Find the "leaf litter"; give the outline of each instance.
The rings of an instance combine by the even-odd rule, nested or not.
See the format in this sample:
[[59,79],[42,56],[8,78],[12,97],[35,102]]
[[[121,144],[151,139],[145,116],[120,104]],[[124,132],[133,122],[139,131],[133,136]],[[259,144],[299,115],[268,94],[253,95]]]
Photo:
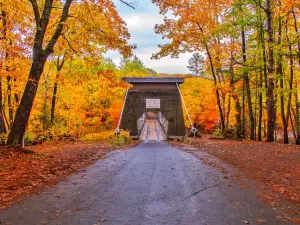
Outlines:
[[[85,166],[98,159],[105,157],[107,153],[115,149],[111,145],[101,142],[86,142],[80,141],[70,142],[64,141],[66,142],[48,143],[29,147],[25,150],[15,149],[4,147],[0,147],[0,208],[5,208],[20,196],[25,195],[39,187],[44,187],[48,185],[54,184],[61,178]],[[59,198],[58,194],[56,197]]]
[[[184,150],[191,153],[198,151],[202,151],[210,154],[235,167],[249,177],[258,181],[253,187],[257,192],[258,196],[263,199],[265,205],[279,206],[282,200],[287,200],[292,202],[293,206],[284,207],[282,210],[286,210],[288,214],[279,216],[283,223],[287,219],[297,224],[300,224],[299,210],[300,204],[300,146],[294,145],[286,145],[278,143],[271,143],[245,140],[241,141],[229,140],[219,140],[211,139],[209,135],[204,135],[200,138],[195,139],[189,138],[185,143],[173,142],[169,142],[182,148]],[[242,189],[246,189],[250,185],[247,181],[247,177],[235,174],[234,177],[230,177],[227,170],[214,161],[203,157],[199,157],[204,163],[212,167],[216,167],[222,171],[225,175],[224,179],[232,178],[240,184]],[[257,223],[264,223],[262,219],[257,219]],[[197,148],[194,150],[191,148]]]

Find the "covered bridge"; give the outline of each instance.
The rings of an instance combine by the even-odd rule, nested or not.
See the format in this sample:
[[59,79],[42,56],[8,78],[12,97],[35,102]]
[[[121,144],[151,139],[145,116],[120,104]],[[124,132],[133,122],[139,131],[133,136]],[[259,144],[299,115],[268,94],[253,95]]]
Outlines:
[[123,77],[124,81],[129,83],[133,86],[127,90],[123,109],[120,122],[120,129],[129,130],[132,137],[147,140],[161,140],[179,138],[185,137],[185,129],[182,106],[181,96],[178,85],[184,83],[184,78],[171,78],[147,77],[143,78],[131,77]]

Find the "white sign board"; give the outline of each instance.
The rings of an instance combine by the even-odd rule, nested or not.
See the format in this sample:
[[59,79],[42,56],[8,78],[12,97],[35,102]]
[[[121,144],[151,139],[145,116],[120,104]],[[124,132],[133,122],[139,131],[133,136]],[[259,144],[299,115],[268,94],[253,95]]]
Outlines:
[[158,109],[160,108],[160,99],[146,99],[146,108],[149,109],[155,109],[153,108]]

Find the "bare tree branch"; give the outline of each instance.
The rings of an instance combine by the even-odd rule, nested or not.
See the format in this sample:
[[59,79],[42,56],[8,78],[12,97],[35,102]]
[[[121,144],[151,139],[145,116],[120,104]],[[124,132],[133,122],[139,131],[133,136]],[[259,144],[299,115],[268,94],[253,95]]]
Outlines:
[[267,9],[264,7],[262,5],[260,1],[260,0],[258,2],[255,0],[252,1],[255,3],[255,4],[266,12],[267,12]]
[[40,18],[40,14],[38,5],[36,1],[37,0],[29,0],[32,6],[34,12],[36,24],[37,28],[39,26]]
[[70,49],[78,56],[80,56],[80,55],[77,51],[76,49],[75,51],[75,47],[74,49],[70,42],[65,36],[66,35],[62,35],[62,39],[63,37],[64,41],[65,39]]
[[73,0],[66,0],[60,20],[59,24],[58,24],[56,29],[52,37],[47,46],[45,51],[47,55],[50,55],[53,51],[54,46],[61,34],[64,26],[64,23],[67,19],[69,14],[69,10]]
[[131,8],[134,9],[136,8],[131,4],[123,0],[121,0],[119,1],[125,4]]

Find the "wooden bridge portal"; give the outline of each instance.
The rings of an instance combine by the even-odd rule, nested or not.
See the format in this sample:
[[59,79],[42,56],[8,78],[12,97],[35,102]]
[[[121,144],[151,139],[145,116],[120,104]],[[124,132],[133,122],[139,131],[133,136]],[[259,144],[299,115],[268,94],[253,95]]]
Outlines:
[[159,140],[181,138],[185,135],[185,129],[182,106],[182,103],[178,85],[184,83],[184,78],[162,78],[148,77],[144,78],[130,77],[124,77],[123,80],[133,85],[131,88],[127,90],[123,111],[120,123],[120,128],[126,130],[130,130],[130,135],[134,138],[140,138],[144,140],[153,140],[151,139]]

